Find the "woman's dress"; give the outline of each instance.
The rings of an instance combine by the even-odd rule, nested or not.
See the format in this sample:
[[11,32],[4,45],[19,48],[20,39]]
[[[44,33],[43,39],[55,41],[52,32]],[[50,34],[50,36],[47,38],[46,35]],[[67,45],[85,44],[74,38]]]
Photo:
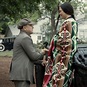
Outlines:
[[49,50],[48,55],[48,63],[46,67],[44,79],[43,83],[43,87],[69,87],[71,75],[72,75],[72,70],[73,56],[76,51],[77,47],[77,35],[78,29],[77,22],[72,18],[68,18],[70,19],[66,19],[63,23],[59,30],[59,32],[55,35],[54,36],[51,41]]

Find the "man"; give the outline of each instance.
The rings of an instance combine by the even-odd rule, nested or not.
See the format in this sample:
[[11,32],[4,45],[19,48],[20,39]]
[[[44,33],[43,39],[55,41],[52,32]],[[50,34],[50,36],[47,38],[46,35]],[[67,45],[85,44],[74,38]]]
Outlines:
[[25,18],[21,20],[20,21],[18,25],[18,29],[20,29],[20,32],[16,39],[15,38],[13,49],[13,57],[10,68],[10,80],[12,80],[14,82],[15,86],[16,87],[30,87],[30,83],[33,83],[33,77],[34,63],[35,61],[43,59],[43,57],[46,52],[47,51],[48,51],[47,49],[43,49],[41,53],[37,52],[34,47],[32,40],[30,36],[33,32],[33,24],[29,19]]

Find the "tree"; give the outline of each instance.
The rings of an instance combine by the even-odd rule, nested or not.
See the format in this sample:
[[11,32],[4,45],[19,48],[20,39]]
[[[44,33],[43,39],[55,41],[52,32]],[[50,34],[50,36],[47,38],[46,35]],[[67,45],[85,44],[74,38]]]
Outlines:
[[56,24],[58,12],[58,5],[63,2],[67,1],[71,1],[71,3],[75,6],[73,7],[77,7],[79,1],[77,0],[50,0],[52,1],[48,0],[1,0],[0,5],[0,9],[1,7],[0,12],[0,21],[2,21],[2,23],[4,18],[4,22],[8,23],[16,23],[19,19],[24,17],[28,17],[35,21],[37,21],[37,19],[43,16],[45,17],[49,17],[51,21],[51,24],[52,34],[55,34],[56,30]]
[[[52,34],[51,35],[51,37],[56,33],[56,27],[57,25],[56,25],[57,23],[56,22],[58,19],[57,17],[58,17],[58,5],[66,1],[70,2],[73,5],[74,9],[77,9],[78,6],[80,10],[80,7],[83,7],[83,3],[81,3],[81,1],[78,0],[54,0],[50,2],[49,0],[47,0],[42,4],[42,7],[43,7],[43,14],[45,14],[45,17],[48,17],[51,20],[51,29],[52,29]],[[44,11],[45,8],[45,11]],[[80,3],[78,4],[78,3]],[[80,5],[79,5],[80,4]],[[41,9],[42,10],[42,9]],[[82,10],[81,11],[82,11]]]
[[40,0],[1,0],[0,5],[0,9],[1,7],[0,12],[0,30],[6,29],[7,28],[2,28],[2,27],[4,24],[15,23],[21,18],[25,17],[29,17],[33,20],[35,20],[40,17],[41,14],[38,9],[39,9],[38,5],[40,2]]

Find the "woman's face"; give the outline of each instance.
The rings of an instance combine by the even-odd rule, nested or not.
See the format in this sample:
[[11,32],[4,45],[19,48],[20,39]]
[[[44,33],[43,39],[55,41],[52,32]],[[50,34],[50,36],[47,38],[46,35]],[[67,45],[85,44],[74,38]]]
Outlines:
[[66,19],[67,18],[67,14],[63,11],[61,7],[59,7],[59,14],[61,18]]

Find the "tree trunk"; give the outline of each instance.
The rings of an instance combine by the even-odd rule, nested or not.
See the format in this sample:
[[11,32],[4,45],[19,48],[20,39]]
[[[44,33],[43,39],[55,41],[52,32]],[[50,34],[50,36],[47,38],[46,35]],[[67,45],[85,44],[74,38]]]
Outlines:
[[56,32],[56,30],[55,26],[56,28],[55,23],[55,15],[57,11],[57,8],[54,8],[51,14],[51,22],[52,34],[52,38],[53,36]]
[[[51,21],[52,33],[52,38],[55,33],[56,35],[56,29],[58,21],[58,18],[55,18],[55,16],[58,11],[59,3],[58,3],[57,7],[56,7],[52,10],[51,17]],[[57,22],[55,22],[55,19],[57,19]]]

